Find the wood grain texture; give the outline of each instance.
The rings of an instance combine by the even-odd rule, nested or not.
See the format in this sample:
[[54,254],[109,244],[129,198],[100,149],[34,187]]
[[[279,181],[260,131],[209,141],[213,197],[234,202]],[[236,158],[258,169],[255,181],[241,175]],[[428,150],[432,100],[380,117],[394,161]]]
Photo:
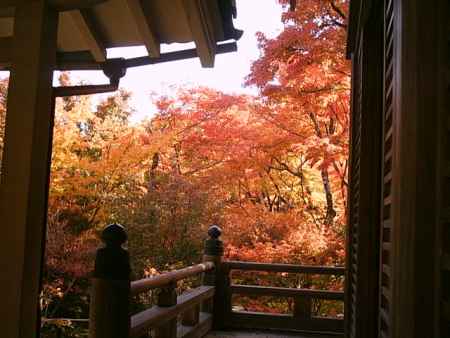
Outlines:
[[41,274],[43,263],[47,209],[47,201],[52,139],[53,113],[52,80],[56,54],[57,13],[49,7],[47,1],[38,0],[30,2],[23,2],[15,9],[15,36],[12,46],[12,68],[9,87],[5,134],[5,144],[3,157],[0,196],[0,217],[2,225],[2,236],[0,248],[0,264],[3,278],[0,278],[0,297],[8,306],[0,310],[2,321],[2,336],[10,338],[32,338],[37,336],[39,324],[38,312]]

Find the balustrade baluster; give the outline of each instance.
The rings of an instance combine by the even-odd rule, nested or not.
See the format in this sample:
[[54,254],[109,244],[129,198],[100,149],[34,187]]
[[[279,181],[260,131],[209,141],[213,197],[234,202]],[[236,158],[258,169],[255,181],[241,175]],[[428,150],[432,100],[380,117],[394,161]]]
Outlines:
[[182,324],[186,326],[194,326],[198,324],[199,323],[200,311],[200,305],[196,305],[191,309],[187,311],[183,314],[182,320]]
[[[176,289],[177,283],[173,282],[162,288],[161,289],[158,298],[157,305],[160,307],[166,307],[175,306],[177,303],[177,296]],[[177,338],[177,317],[168,321],[155,329],[155,338]]]
[[299,319],[311,319],[312,313],[312,301],[310,297],[300,296],[294,298],[294,312],[293,314],[294,318]]

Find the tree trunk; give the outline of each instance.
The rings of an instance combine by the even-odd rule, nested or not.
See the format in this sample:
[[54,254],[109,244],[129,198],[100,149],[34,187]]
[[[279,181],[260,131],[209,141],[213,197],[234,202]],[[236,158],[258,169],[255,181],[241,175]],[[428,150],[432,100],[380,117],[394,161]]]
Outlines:
[[336,216],[336,212],[334,209],[333,200],[333,196],[331,190],[331,185],[330,185],[328,169],[324,168],[325,169],[321,169],[321,175],[325,194],[326,198],[326,214],[324,219],[324,223],[329,226],[333,224],[334,218]]

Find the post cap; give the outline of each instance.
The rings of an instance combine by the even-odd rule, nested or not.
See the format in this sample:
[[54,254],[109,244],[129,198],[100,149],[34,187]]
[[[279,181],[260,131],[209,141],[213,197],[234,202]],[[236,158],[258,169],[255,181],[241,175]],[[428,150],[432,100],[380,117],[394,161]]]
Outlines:
[[212,225],[208,230],[208,235],[213,239],[218,239],[221,235],[222,234],[222,230],[219,226],[215,225]]
[[125,229],[122,225],[114,223],[105,227],[105,228],[102,232],[101,239],[108,245],[115,245],[120,246],[126,242],[127,240],[127,235]]

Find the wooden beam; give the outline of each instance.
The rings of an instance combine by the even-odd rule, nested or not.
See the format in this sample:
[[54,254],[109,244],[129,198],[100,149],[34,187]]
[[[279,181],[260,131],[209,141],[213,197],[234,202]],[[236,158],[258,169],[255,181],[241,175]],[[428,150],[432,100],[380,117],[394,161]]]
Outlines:
[[143,40],[145,46],[150,57],[155,57],[155,58],[160,56],[160,42],[152,26],[149,16],[145,14],[142,4],[140,0],[126,0],[130,12],[132,16],[137,29]]
[[45,240],[48,189],[52,140],[51,136],[53,123],[53,102],[52,89],[53,71],[56,60],[56,49],[58,13],[49,6],[46,0],[20,1],[15,11],[14,38],[12,50],[12,67],[9,86],[0,195],[0,216],[2,227],[2,235],[0,239],[0,264],[4,278],[0,278],[0,298],[9,306],[0,308],[0,318],[2,318],[2,337],[15,338],[36,338],[39,333],[39,318],[38,314],[41,273],[43,264],[43,251]]
[[[49,0],[50,5],[57,11],[67,11],[74,10],[78,9],[91,8],[99,4],[100,4],[105,2],[109,0]],[[16,7],[21,1],[19,0],[2,0],[0,3],[0,9],[4,9]]]
[[11,61],[12,45],[13,39],[9,37],[5,38],[0,38],[0,69],[4,68],[5,67],[9,67]]
[[[89,52],[66,52],[58,54],[58,61],[55,69],[63,71],[80,70],[102,70],[102,64],[95,62]],[[171,52],[161,54],[159,58],[152,58],[148,56],[126,59],[125,62],[127,68],[144,66],[153,64],[170,62],[199,57],[197,49],[188,49],[186,50],[182,50]],[[233,42],[221,44],[216,46],[216,54],[221,54],[233,52],[237,50],[237,44]]]
[[96,62],[104,62],[106,59],[106,50],[104,42],[100,35],[99,31],[96,24],[91,11],[88,9],[83,9],[70,12],[71,17],[81,34],[91,53]]
[[203,67],[213,67],[215,58],[215,47],[216,45],[214,33],[213,24],[210,20],[211,16],[209,12],[208,0],[183,0],[184,8],[186,15],[200,59],[201,63]]

